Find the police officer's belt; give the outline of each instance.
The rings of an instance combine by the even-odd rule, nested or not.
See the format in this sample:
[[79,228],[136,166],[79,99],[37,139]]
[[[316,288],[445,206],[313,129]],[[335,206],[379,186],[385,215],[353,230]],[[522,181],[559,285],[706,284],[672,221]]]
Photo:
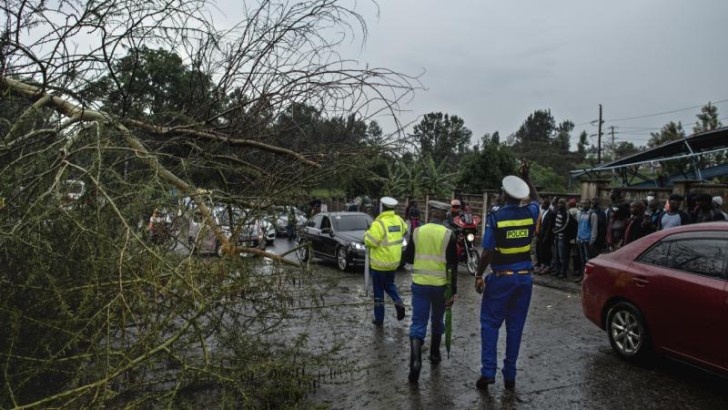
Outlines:
[[510,270],[507,270],[503,271],[498,271],[494,272],[495,276],[499,277],[502,276],[508,276],[516,274],[527,274],[531,273],[531,270],[522,270],[514,271]]

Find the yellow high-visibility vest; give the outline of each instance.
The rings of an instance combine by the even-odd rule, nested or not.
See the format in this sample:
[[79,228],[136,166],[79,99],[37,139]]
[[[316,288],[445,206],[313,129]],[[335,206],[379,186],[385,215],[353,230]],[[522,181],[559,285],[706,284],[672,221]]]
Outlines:
[[413,240],[415,248],[413,279],[414,284],[425,285],[442,286],[447,285],[447,276],[446,271],[447,267],[446,252],[452,233],[453,232],[442,225],[432,223],[428,223],[416,229],[413,234]]
[[403,241],[407,226],[403,219],[396,215],[393,210],[387,210],[378,215],[374,222],[367,231],[364,239],[366,245],[369,249],[370,267],[377,270],[386,271],[395,271],[400,265]]

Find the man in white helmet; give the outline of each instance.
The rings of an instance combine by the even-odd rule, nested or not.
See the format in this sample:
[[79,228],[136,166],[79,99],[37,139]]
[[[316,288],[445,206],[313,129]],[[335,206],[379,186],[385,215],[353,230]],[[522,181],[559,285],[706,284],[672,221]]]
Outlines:
[[[533,266],[530,254],[536,221],[539,215],[539,196],[530,181],[528,173],[528,164],[524,161],[520,168],[520,174],[523,179],[515,176],[506,176],[502,182],[505,205],[495,212],[488,215],[482,243],[483,251],[476,275],[475,283],[476,291],[484,294],[481,303],[481,376],[476,383],[477,389],[487,389],[488,385],[495,383],[497,364],[498,331],[505,320],[507,334],[505,355],[502,371],[506,390],[515,389],[516,363],[519,352],[522,333],[530,302],[533,282],[532,277]],[[484,280],[483,275],[487,267],[492,264],[492,272]],[[529,198],[531,202],[521,207],[521,201]]]
[[394,300],[398,320],[402,320],[405,315],[405,309],[394,282],[395,272],[400,265],[403,242],[407,229],[407,225],[402,218],[395,214],[394,209],[398,203],[396,199],[389,197],[382,197],[381,202],[383,210],[376,218],[365,234],[365,245],[369,248],[370,272],[373,286],[374,308],[374,316],[373,323],[377,326],[382,326],[384,318],[384,291]]

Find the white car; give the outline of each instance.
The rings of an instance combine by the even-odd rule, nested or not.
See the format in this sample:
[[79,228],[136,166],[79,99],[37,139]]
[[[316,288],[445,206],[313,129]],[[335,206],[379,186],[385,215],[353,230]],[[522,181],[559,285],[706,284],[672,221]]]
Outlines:
[[270,218],[274,221],[275,229],[276,233],[280,236],[287,236],[288,214],[290,209],[293,211],[296,219],[296,228],[301,227],[307,223],[307,219],[302,211],[298,208],[294,206],[284,206],[280,207],[274,207],[274,214],[273,218]]
[[[249,218],[244,211],[234,205],[217,205],[211,208],[213,220],[222,230],[224,235],[230,240],[234,231],[239,233],[235,243],[239,246],[264,248],[269,239],[272,226],[259,218]],[[214,253],[218,256],[222,256],[221,244],[210,227],[205,222],[200,212],[195,209],[189,222],[188,239],[191,249],[198,252],[207,253]],[[276,234],[273,229],[273,240]]]

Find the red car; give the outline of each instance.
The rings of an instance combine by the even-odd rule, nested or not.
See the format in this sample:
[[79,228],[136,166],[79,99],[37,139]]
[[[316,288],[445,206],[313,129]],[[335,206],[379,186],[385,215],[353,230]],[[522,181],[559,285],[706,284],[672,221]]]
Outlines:
[[714,222],[683,226],[659,231],[638,240],[614,252],[598,256],[586,264],[582,289],[582,305],[585,316],[607,333],[611,346],[620,357],[629,361],[639,361],[650,356],[651,352],[667,355],[721,373],[728,373],[728,222]]

